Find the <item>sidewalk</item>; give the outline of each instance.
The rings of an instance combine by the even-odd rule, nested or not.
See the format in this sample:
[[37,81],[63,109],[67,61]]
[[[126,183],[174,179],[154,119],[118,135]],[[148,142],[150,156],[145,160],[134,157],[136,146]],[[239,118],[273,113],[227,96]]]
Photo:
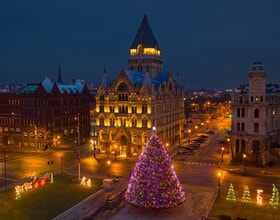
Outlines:
[[116,158],[114,154],[110,154],[108,158],[107,154],[103,153],[98,153],[95,158],[97,159],[95,160],[108,161],[112,161],[110,162],[116,161],[121,162],[119,161],[128,162],[134,163],[137,159],[139,155],[135,156],[131,156],[127,157],[123,156],[116,156]]
[[241,165],[243,164],[235,165],[231,165],[230,162],[230,156],[229,154],[225,154],[224,157],[224,162],[219,164],[220,169],[221,169],[228,172],[238,174],[242,176],[249,176],[268,175],[279,176],[280,178],[280,167],[270,167],[260,168],[253,166],[245,165],[247,166]]

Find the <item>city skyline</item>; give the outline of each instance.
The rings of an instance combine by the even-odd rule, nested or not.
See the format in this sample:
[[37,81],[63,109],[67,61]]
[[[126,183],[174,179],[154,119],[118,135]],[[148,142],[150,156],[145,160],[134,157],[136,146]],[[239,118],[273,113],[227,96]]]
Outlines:
[[0,24],[1,30],[0,39],[0,82],[40,82],[47,76],[54,82],[57,78],[59,64],[61,67],[63,82],[69,82],[74,78],[84,79],[88,82],[101,82],[104,65],[110,79],[114,79],[122,69],[127,69],[127,60],[129,53],[129,49],[144,15],[147,15],[150,25],[161,50],[164,61],[162,70],[170,70],[179,81],[186,86],[210,88],[233,88],[247,82],[247,78],[252,62],[256,60],[262,61],[268,76],[268,82],[279,83],[280,64],[276,61],[280,60],[279,46],[280,32],[278,26],[280,19],[280,15],[277,11],[280,5],[279,1],[223,1],[219,0],[211,1],[184,1],[159,3],[145,0],[140,3],[125,1],[120,2],[110,1],[95,2],[91,1],[76,2],[71,0],[58,2],[52,0],[47,2],[31,0],[23,3],[16,3],[8,1],[1,1],[0,6],[1,17]]

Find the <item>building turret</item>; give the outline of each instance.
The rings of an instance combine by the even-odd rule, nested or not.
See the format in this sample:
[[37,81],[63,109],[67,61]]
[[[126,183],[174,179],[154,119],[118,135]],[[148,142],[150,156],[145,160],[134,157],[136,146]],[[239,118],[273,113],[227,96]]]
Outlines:
[[130,48],[130,54],[128,60],[128,68],[132,70],[137,70],[143,72],[148,72],[152,78],[156,77],[158,72],[162,71],[162,66],[163,60],[160,55],[160,49],[158,44],[154,36],[149,23],[146,15],[145,15],[132,44]]

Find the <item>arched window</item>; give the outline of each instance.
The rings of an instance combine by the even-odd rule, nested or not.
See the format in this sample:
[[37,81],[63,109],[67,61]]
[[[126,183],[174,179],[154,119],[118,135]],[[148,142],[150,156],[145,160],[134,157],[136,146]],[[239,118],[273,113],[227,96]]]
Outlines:
[[138,56],[139,54],[143,54],[144,50],[142,45],[140,43],[137,48],[137,52]]

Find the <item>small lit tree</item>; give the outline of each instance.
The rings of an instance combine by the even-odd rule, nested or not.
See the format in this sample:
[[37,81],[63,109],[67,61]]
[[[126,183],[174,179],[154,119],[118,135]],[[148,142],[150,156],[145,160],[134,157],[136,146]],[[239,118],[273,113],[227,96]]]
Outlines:
[[228,194],[227,193],[227,198],[226,199],[231,201],[235,201],[236,199],[235,198],[235,194],[234,189],[232,183],[231,183],[229,187]]
[[272,196],[269,202],[269,203],[271,206],[275,206],[279,205],[279,195],[278,190],[274,184],[273,185],[273,189]]
[[250,192],[249,191],[249,187],[247,186],[246,185],[243,193],[242,200],[241,199],[242,202],[251,203]]

